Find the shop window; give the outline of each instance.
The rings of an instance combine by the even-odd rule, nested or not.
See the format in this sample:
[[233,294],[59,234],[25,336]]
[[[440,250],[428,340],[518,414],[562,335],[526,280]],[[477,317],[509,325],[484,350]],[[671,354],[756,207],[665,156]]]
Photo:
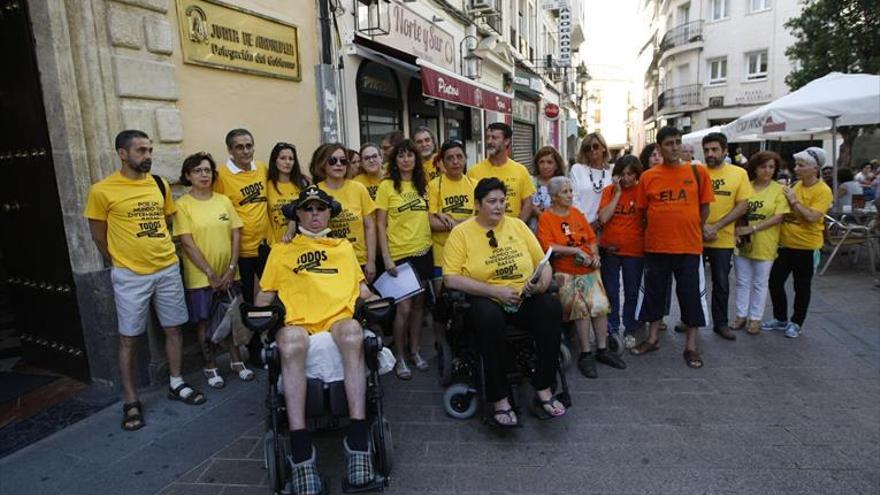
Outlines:
[[370,61],[363,61],[359,68],[357,76],[357,95],[361,143],[372,142],[378,144],[383,136],[393,131],[402,129],[402,104],[400,88],[396,75],[390,68]]
[[426,127],[430,129],[434,136],[436,145],[439,146],[439,141],[441,137],[439,134],[440,110],[440,101],[423,95],[421,83],[420,79],[413,78],[410,82],[408,92],[410,134],[418,127]]

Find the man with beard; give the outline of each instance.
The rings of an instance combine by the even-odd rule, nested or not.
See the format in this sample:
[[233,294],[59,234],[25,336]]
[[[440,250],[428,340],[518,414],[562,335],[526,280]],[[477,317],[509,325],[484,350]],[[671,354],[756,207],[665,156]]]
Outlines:
[[433,134],[429,128],[421,126],[415,129],[412,139],[420,156],[426,177],[429,182],[443,173],[441,160],[437,159],[436,144]]
[[168,218],[176,212],[168,183],[159,176],[150,176],[152,144],[147,134],[138,130],[125,130],[116,135],[115,147],[122,164],[121,169],[91,187],[84,215],[88,220],[93,240],[104,258],[112,263],[111,275],[118,320],[120,374],[124,393],[122,429],[136,430],[144,426],[143,409],[135,388],[134,371],[138,338],[145,332],[151,301],[165,333],[166,351],[170,374],[168,398],[199,406],[207,401],[203,394],[184,382],[181,376],[182,338],[180,327],[188,318],[178,260],[168,229]]
[[537,191],[527,168],[523,165],[509,158],[510,148],[512,137],[512,128],[505,123],[495,122],[488,126],[486,136],[486,150],[488,157],[474,166],[467,174],[470,179],[477,184],[482,178],[494,177],[500,179],[505,185],[507,189],[506,212],[508,216],[517,217],[525,222],[530,218],[532,209],[531,196]]
[[735,242],[734,231],[736,221],[745,214],[748,208],[748,198],[754,194],[746,170],[738,166],[726,163],[724,159],[727,154],[727,140],[724,133],[708,133],[702,140],[704,157],[712,183],[715,200],[709,207],[709,216],[703,227],[703,253],[710,266],[712,281],[711,309],[714,333],[727,340],[736,340],[735,336],[728,324],[729,275]]

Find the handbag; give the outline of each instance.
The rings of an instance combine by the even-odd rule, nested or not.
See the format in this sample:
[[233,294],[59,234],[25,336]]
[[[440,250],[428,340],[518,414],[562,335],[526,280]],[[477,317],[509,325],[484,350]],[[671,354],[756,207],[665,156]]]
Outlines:
[[223,293],[215,293],[213,298],[212,305],[211,314],[208,320],[205,337],[207,341],[214,343],[219,343],[226,339],[232,333],[238,321],[240,326],[239,308],[242,298],[241,294],[228,290]]

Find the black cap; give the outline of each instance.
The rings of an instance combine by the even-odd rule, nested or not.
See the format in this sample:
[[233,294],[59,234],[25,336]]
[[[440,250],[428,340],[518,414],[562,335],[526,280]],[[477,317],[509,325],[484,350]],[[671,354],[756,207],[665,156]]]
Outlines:
[[330,216],[335,216],[334,204],[336,201],[327,193],[315,185],[311,185],[301,191],[297,199],[281,208],[284,216],[290,219],[296,219],[296,215],[295,211],[304,207],[309,203],[314,202],[320,202],[334,210]]

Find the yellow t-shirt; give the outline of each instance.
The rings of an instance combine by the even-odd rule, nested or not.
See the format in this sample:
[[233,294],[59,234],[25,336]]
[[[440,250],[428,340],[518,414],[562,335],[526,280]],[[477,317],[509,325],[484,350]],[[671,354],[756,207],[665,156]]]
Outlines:
[[360,283],[365,279],[352,246],[346,239],[323,238],[316,239],[303,235],[298,235],[288,244],[278,243],[271,250],[260,284],[262,291],[276,291],[285,308],[285,324],[304,328],[311,334],[329,330],[332,324],[340,320],[353,317],[356,301],[360,293]]
[[[715,201],[709,204],[710,211],[707,223],[712,224],[716,223],[733,209],[737,202],[745,201],[749,199],[753,192],[747,173],[744,169],[738,166],[729,164],[724,164],[716,168],[706,167],[711,180],[715,197]],[[736,221],[733,221],[717,232],[717,238],[712,241],[704,241],[704,247],[715,248],[726,248],[730,249],[735,247],[735,238],[734,233]]]
[[388,246],[392,259],[396,261],[402,258],[424,254],[431,246],[431,233],[429,221],[427,200],[418,193],[411,181],[401,181],[401,189],[399,193],[395,190],[393,181],[387,178],[379,186],[376,199],[376,207],[387,212],[387,228]]
[[[798,249],[819,249],[823,246],[824,216],[815,222],[809,223],[799,214],[794,210],[784,217],[784,221],[781,228],[780,245],[787,248]],[[804,206],[813,210],[826,214],[833,200],[833,195],[831,190],[824,181],[819,180],[810,187],[804,187],[802,182],[796,183],[792,188],[799,202]]]
[[379,184],[381,183],[384,177],[382,176],[374,178],[369,176],[365,174],[359,174],[353,178],[353,180],[365,186],[372,200],[376,201],[375,200]]
[[[175,237],[185,234],[189,234],[211,268],[219,276],[227,271],[232,255],[231,239],[233,230],[242,228],[243,224],[229,199],[223,195],[216,193],[208,200],[199,200],[188,194],[183,195],[176,201],[177,211],[174,218],[173,232]],[[198,268],[188,256],[183,255],[184,284],[187,289],[210,287],[210,283],[206,274]]]
[[268,191],[267,195],[270,226],[268,240],[270,245],[281,241],[288,228],[289,221],[283,214],[281,210],[283,206],[296,200],[301,190],[297,185],[292,182],[284,183],[278,182],[277,189],[270,180],[267,184]]
[[124,177],[119,170],[95,184],[90,188],[84,215],[87,219],[106,221],[108,249],[114,266],[126,268],[140,275],[152,274],[170,266],[178,261],[174,245],[169,234],[165,217],[174,214],[175,208],[168,183],[164,179],[166,194],[164,199],[153,177],[149,175],[142,179],[134,180]]
[[[457,221],[466,219],[474,215],[474,192],[475,184],[468,176],[463,176],[458,180],[453,180],[442,174],[431,181],[428,185],[429,204],[428,211],[433,214],[442,213],[450,216]],[[432,231],[433,244],[432,249],[435,266],[442,266],[443,258],[442,251],[449,235],[446,231],[438,232]]]
[[440,176],[443,172],[442,168],[442,164],[439,166],[435,165],[435,160],[439,163],[438,154],[434,153],[426,160],[422,162],[423,167],[425,172],[426,180],[430,181]]
[[267,238],[270,228],[267,204],[267,164],[256,161],[253,170],[232,173],[226,164],[220,164],[217,168],[217,175],[214,185],[214,191],[226,195],[231,201],[244,225],[242,232],[240,253],[241,257],[253,258],[257,256],[259,245]]
[[[754,192],[752,196],[748,201],[749,208],[746,214],[749,226],[762,222],[767,219],[777,215],[790,213],[790,207],[783,193],[782,186],[775,181],[771,181],[763,190]],[[777,255],[781,225],[778,224],[750,235],[750,242],[739,246],[737,255],[756,260],[773,261]]]
[[331,237],[347,238],[354,248],[358,261],[362,265],[367,263],[367,249],[364,224],[364,218],[372,213],[375,209],[375,205],[366,188],[361,184],[352,180],[345,180],[342,187],[335,190],[328,187],[322,180],[317,186],[326,192],[342,205],[343,211],[330,221]]
[[487,236],[488,230],[478,224],[475,218],[466,221],[453,228],[444,247],[443,275],[462,275],[491,285],[511,287],[520,292],[544,254],[538,241],[527,225],[517,218],[506,217],[492,231],[499,247],[493,249]]
[[526,167],[510,158],[503,166],[495,166],[487,159],[478,163],[468,171],[467,175],[474,183],[475,187],[481,179],[489,177],[499,178],[507,187],[507,199],[506,214],[513,217],[519,217],[523,200],[533,195],[536,191],[533,181]]

